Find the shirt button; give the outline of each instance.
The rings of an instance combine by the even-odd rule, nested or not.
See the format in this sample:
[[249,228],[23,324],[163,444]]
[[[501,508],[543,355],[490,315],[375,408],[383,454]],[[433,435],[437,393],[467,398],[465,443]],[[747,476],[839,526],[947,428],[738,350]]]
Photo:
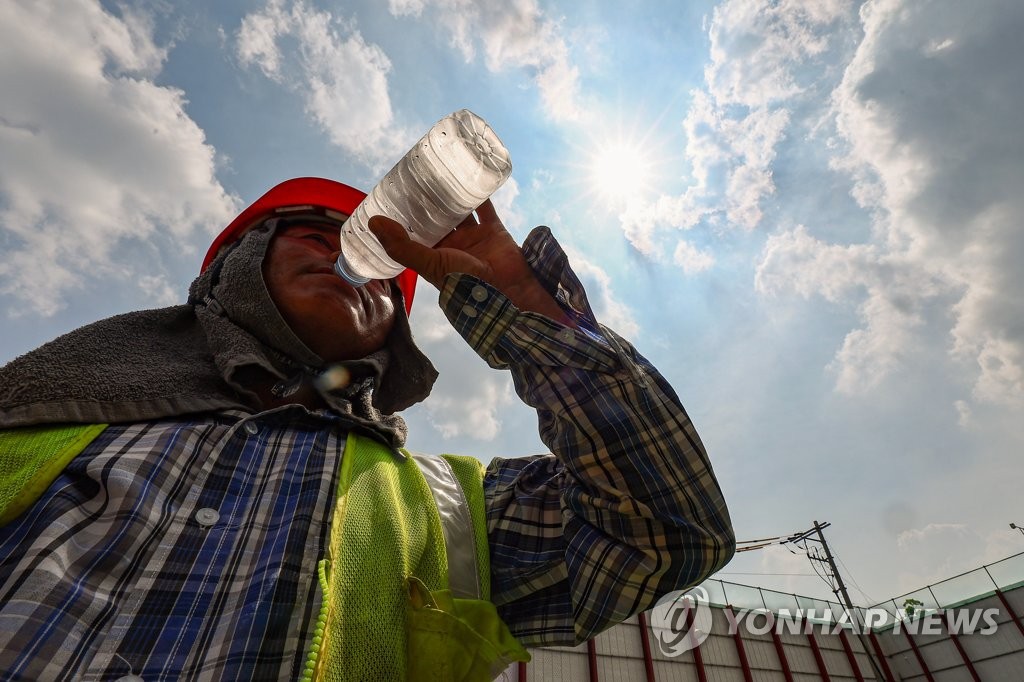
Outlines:
[[195,519],[201,526],[211,526],[218,522],[220,517],[219,513],[215,510],[211,508],[202,508],[196,512]]
[[557,339],[564,343],[568,343],[573,342],[575,338],[573,332],[568,329],[563,329],[555,335]]
[[476,317],[478,313],[476,309],[471,304],[465,304],[462,309],[462,313],[468,317],[472,318]]
[[145,682],[144,678],[133,674],[129,674],[118,678],[113,682]]
[[473,299],[479,302],[485,301],[488,297],[488,291],[484,286],[480,285],[475,285],[471,291],[471,295]]
[[243,427],[246,432],[251,435],[257,435],[259,428],[257,424],[251,421],[248,421],[244,423]]

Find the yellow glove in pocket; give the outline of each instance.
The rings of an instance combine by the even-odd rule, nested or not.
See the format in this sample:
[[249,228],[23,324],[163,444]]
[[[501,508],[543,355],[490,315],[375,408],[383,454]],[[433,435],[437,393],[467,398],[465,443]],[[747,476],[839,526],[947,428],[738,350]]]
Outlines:
[[406,582],[408,593],[407,629],[408,679],[412,682],[490,682],[514,661],[530,661],[530,655],[513,636],[498,615],[494,604],[484,600],[453,598],[449,590],[430,592],[420,580],[411,576]]

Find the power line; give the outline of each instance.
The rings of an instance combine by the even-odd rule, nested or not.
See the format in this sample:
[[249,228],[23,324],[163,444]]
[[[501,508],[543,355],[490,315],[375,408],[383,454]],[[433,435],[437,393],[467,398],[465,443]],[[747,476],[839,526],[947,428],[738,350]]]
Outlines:
[[737,540],[737,544],[749,544],[767,542],[779,540],[783,539],[783,536],[774,536],[776,537],[765,538],[752,540],[738,541]]
[[768,546],[772,546],[779,543],[764,543],[745,547],[737,547],[735,551],[738,553],[743,552],[758,550]]
[[838,597],[838,589],[832,578],[826,570],[824,574],[819,569],[817,563],[824,563],[825,559],[820,556],[817,546],[813,550],[807,549],[807,558],[812,561],[811,565],[818,577],[822,579],[833,593]]
[[814,577],[815,573],[787,573],[765,572],[719,572],[714,575],[753,575],[776,576],[801,576]]
[[737,547],[736,552],[742,552],[758,550],[769,546],[793,544],[800,546],[814,530],[812,529],[805,531],[793,533],[788,535],[763,538],[749,540],[737,541]]
[[854,579],[850,570],[838,555],[832,554],[844,569],[847,576],[854,586],[868,602],[868,605],[880,603],[865,592],[859,585],[855,579]]

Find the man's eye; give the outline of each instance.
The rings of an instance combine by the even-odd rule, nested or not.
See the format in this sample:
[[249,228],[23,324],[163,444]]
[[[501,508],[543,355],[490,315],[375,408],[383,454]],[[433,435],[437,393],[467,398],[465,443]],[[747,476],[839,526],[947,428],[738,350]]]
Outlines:
[[304,235],[303,236],[304,239],[309,239],[317,242],[321,244],[328,249],[333,250],[333,246],[332,245],[327,238],[319,234],[312,233]]

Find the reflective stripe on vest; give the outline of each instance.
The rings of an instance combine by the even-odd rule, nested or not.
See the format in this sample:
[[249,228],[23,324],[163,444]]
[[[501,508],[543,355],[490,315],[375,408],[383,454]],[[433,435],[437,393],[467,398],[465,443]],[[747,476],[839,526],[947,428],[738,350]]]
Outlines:
[[476,550],[471,515],[465,495],[448,462],[440,457],[411,453],[424,477],[432,494],[441,521],[448,562],[449,588],[454,596],[459,598],[478,599],[482,598],[476,559]]

